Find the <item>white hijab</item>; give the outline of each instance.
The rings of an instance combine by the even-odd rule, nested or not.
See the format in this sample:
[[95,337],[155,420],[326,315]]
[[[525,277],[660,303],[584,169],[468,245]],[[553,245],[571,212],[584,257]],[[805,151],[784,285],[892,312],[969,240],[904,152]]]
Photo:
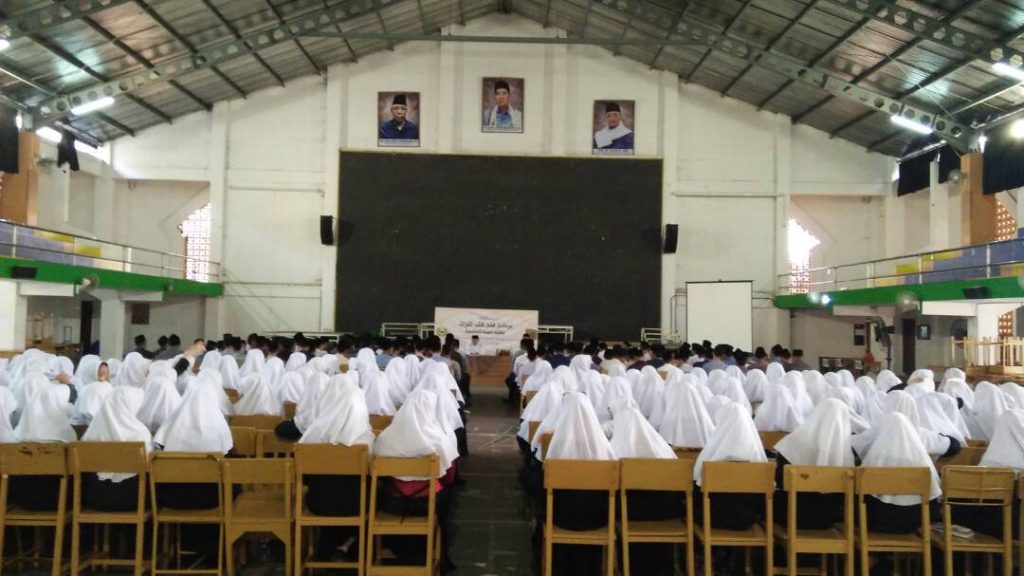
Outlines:
[[803,372],[805,387],[812,402],[815,406],[826,398],[827,385],[823,375],[818,370],[809,370]]
[[589,370],[584,373],[580,383],[583,391],[587,396],[593,406],[596,410],[602,401],[605,393],[605,383],[603,377],[598,371],[593,370]]
[[16,409],[16,405],[13,395],[10,394],[6,395],[0,395],[0,443],[13,443],[20,442],[12,426],[12,422],[11,418]]
[[652,458],[669,459],[677,458],[672,448],[658,433],[643,416],[627,397],[614,404],[617,408],[613,422],[612,437],[610,442],[612,451],[618,458]]
[[665,397],[665,415],[659,428],[659,433],[671,446],[689,448],[703,448],[711,437],[715,427],[698,388],[699,384],[694,383],[692,379],[682,380],[676,385],[667,385]]
[[384,373],[390,383],[389,388],[392,402],[396,406],[400,406],[408,395],[412,390],[415,384],[415,379],[413,378],[414,368],[408,363],[401,358],[394,358],[398,361],[390,361],[385,368]]
[[218,350],[209,350],[203,354],[202,360],[200,364],[200,370],[208,369],[217,370],[219,371],[221,366],[223,356]]
[[706,446],[701,451],[694,466],[694,478],[698,486],[702,485],[702,474],[704,463],[717,461],[754,462],[767,462],[767,458],[759,436],[749,413],[738,404],[730,403],[717,410],[715,429]]
[[74,424],[89,424],[100,410],[107,398],[114,390],[113,385],[108,382],[96,380],[81,389],[74,405],[73,420]]
[[733,402],[744,408],[748,412],[748,416],[752,414],[752,407],[743,389],[741,381],[735,377],[726,376],[719,382],[717,394],[724,396]]
[[338,383],[338,398],[332,405],[324,407],[319,416],[300,438],[299,443],[326,443],[350,446],[362,444],[372,447],[374,439],[365,400],[356,383],[350,379],[345,379],[344,383]]
[[233,407],[234,414],[241,415],[266,415],[273,416],[282,414],[282,404],[275,394],[265,376],[261,374],[253,374],[243,378],[243,386],[245,392]]
[[258,349],[253,349],[248,351],[241,367],[239,370],[239,377],[242,378],[251,374],[257,374],[262,372],[266,362],[265,357],[262,351]]
[[119,386],[133,386],[139,388],[144,386],[150,361],[146,359],[138,352],[130,352],[125,357],[114,380],[114,385]]
[[967,411],[971,410],[973,406],[975,391],[963,380],[955,379],[951,379],[944,382],[942,391],[954,398],[960,398],[963,402],[963,406],[962,410]]
[[221,358],[219,368],[222,378],[223,387],[227,389],[239,390],[240,372],[239,367],[235,358],[229,355],[223,355]]
[[214,394],[219,408],[224,416],[228,416],[232,415],[234,411],[234,407],[222,386],[220,372],[207,369],[200,372],[188,385],[186,389],[186,393],[193,388],[202,387],[209,388]]
[[584,375],[590,371],[593,361],[589,355],[579,354],[572,357],[569,367],[576,379],[582,392],[584,384]]
[[956,439],[962,446],[966,441],[966,437],[955,421],[950,418],[948,403],[952,405],[953,412],[957,412],[955,400],[951,397],[945,394],[937,392],[931,392],[916,398],[922,427]]
[[552,378],[545,383],[523,411],[519,430],[518,437],[528,442],[532,440],[529,436],[529,422],[542,422],[547,416],[561,407],[565,393],[565,389],[560,378]]
[[315,420],[319,414],[320,406],[319,401],[320,397],[327,388],[330,378],[325,374],[314,372],[308,376],[303,394],[296,406],[296,413],[294,419],[294,423],[300,432],[304,432]]
[[233,447],[233,441],[227,421],[218,407],[218,401],[215,390],[209,386],[191,386],[184,396],[178,409],[158,430],[154,436],[154,442],[167,451],[196,452],[213,452],[226,455]]
[[784,375],[781,382],[790,392],[798,409],[800,410],[804,417],[808,416],[813,410],[814,404],[807,392],[806,386],[804,381],[803,374],[797,371],[791,371]]
[[[449,439],[442,425],[436,418],[438,395],[431,391],[418,389],[411,393],[388,427],[380,433],[375,444],[375,452],[377,456],[410,458],[437,454],[439,459],[439,469],[436,477],[442,477],[451,465],[454,459]],[[421,480],[426,478],[400,478],[404,480]]]
[[781,363],[773,362],[767,365],[765,373],[768,381],[776,383],[781,382],[786,373],[785,368]]
[[972,436],[989,440],[994,434],[996,423],[1003,412],[1010,408],[1006,396],[1000,389],[990,382],[982,381],[975,386],[973,408],[968,423]]
[[[903,413],[891,412],[883,416],[879,428],[878,438],[872,445],[862,461],[862,467],[926,467],[930,470],[931,483],[930,498],[933,499],[941,495],[941,489],[937,473],[915,425]],[[905,506],[921,504],[920,497],[909,495],[878,495],[873,495],[884,503]]]
[[82,357],[77,368],[74,373],[73,383],[77,391],[81,392],[84,387],[98,379],[98,370],[103,360],[98,356],[89,354]]
[[759,407],[754,418],[755,427],[760,431],[779,431],[790,432],[794,430],[804,422],[804,416],[802,412],[797,406],[789,390],[781,384],[768,384],[766,397],[764,401]]
[[534,372],[527,377],[522,388],[522,392],[538,391],[551,376],[553,372],[553,368],[549,362],[545,360],[538,360]]
[[583,393],[574,392],[566,395],[559,419],[553,431],[548,451],[545,459],[613,460],[617,459],[611,445],[598,421],[591,402]]
[[786,436],[775,445],[775,450],[792,464],[807,466],[854,466],[854,459],[850,443],[850,411],[848,406],[836,399],[824,399],[818,405],[807,420]]
[[[391,385],[389,378],[377,366],[372,350],[364,349],[359,354],[357,362],[359,386],[365,395],[367,407],[370,413],[374,415],[393,415],[397,411],[392,398],[390,389]],[[372,357],[368,359],[364,358],[364,352]]]
[[[132,386],[121,386],[112,392],[103,405],[82,437],[82,441],[129,442],[143,442],[147,455],[152,449],[152,433],[136,416],[145,392]],[[117,483],[135,476],[135,474],[100,472],[98,476],[100,480],[108,480]]]
[[1024,409],[1012,409],[1006,411],[1000,416],[996,425],[994,434],[980,462],[980,466],[1006,467],[1012,468],[1019,472],[1024,471]]
[[[611,407],[618,402],[635,401],[630,383],[625,377],[611,377],[605,389],[605,392],[596,411],[599,421],[604,422],[608,421],[612,419],[612,412]],[[668,382],[665,383],[667,389]]]
[[71,406],[68,402],[70,395],[70,388],[64,385],[48,384],[33,395],[25,407],[15,431],[16,435],[24,442],[56,442],[69,443],[77,440],[77,435],[70,424],[70,418]]
[[664,401],[665,382],[659,374],[656,369],[651,366],[644,366],[640,372],[640,378],[633,392],[633,396],[637,403],[641,412],[646,418],[650,418],[654,412],[657,405]]
[[1007,396],[1007,406],[1009,409],[1020,408],[1024,409],[1024,388],[1013,382],[1005,382],[999,386],[1000,390]]
[[892,387],[902,383],[902,382],[892,370],[882,370],[878,375],[876,382],[877,389],[881,391],[886,392],[892,388]]
[[744,384],[744,390],[748,398],[749,402],[754,403],[764,402],[765,398],[765,392],[769,383],[764,371],[760,369],[755,368],[748,371],[745,377]]
[[279,393],[279,399],[282,404],[286,402],[298,403],[302,396],[305,388],[305,381],[303,375],[300,371],[291,371],[285,373]]
[[138,419],[151,431],[156,431],[175,413],[181,404],[182,399],[175,385],[175,377],[165,374],[149,381],[144,393],[142,404],[137,413]]
[[307,364],[307,358],[305,354],[300,352],[293,352],[289,356],[285,366],[285,371],[296,371],[302,369]]

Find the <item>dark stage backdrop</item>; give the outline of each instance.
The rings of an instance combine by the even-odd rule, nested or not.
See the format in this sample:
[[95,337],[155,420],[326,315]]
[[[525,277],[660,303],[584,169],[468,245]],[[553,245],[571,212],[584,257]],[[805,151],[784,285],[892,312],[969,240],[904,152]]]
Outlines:
[[661,160],[509,157],[341,152],[340,165],[339,219],[336,308],[336,328],[343,331],[378,331],[382,322],[432,322],[435,306],[539,310],[541,324],[574,325],[577,336],[637,340],[640,327],[659,325],[662,167]]

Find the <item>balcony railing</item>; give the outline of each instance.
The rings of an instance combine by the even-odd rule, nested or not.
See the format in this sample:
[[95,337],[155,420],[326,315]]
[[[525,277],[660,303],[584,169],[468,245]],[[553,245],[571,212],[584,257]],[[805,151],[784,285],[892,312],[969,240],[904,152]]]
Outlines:
[[[177,279],[188,279],[185,272],[190,266],[202,261],[179,254],[168,253],[106,241],[0,220],[0,257],[17,258],[101,269],[135,273]],[[209,276],[202,282],[218,282],[220,277],[220,264],[215,262],[206,262]]]
[[810,269],[796,282],[791,274],[778,275],[777,294],[782,295],[806,293],[816,293],[891,286],[912,285],[934,282],[1016,276],[1024,273],[1024,238],[946,250],[926,252],[893,258],[835,266]]

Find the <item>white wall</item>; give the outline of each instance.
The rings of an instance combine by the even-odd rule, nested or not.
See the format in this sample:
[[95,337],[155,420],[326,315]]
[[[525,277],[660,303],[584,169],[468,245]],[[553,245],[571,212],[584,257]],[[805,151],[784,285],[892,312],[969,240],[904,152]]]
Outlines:
[[185,347],[196,338],[204,337],[219,338],[218,334],[204,334],[204,302],[198,298],[181,298],[169,297],[163,302],[149,304],[149,324],[141,325],[132,323],[132,303],[127,303],[125,330],[125,351],[134,349],[134,338],[140,334],[146,336],[148,349],[152,350],[156,348],[158,338],[162,335],[178,334]]
[[[680,224],[679,252],[663,262],[663,322],[668,328],[667,301],[673,290],[689,280],[750,279],[765,298],[774,290],[776,273],[785,270],[785,228],[792,194],[838,196],[842,206],[887,193],[893,161],[844,142],[696,86],[682,84],[677,77],[594,47],[576,46],[430,44],[417,42],[363,58],[358,63],[331,66],[325,79],[312,77],[250,95],[247,99],[217,104],[212,114],[198,113],[114,142],[110,152],[115,170],[136,180],[207,181],[217,223],[216,251],[223,259],[227,294],[217,314],[217,332],[247,333],[254,330],[311,330],[333,326],[335,249],[320,247],[316,216],[337,213],[338,149],[376,150],[376,92],[400,90],[421,92],[421,147],[405,152],[590,156],[592,100],[615,98],[637,100],[636,155],[665,159],[664,222]],[[485,76],[524,77],[527,95],[524,135],[486,134],[480,132],[480,79]],[[492,15],[452,29],[456,33],[512,36],[561,34],[518,17]],[[762,308],[755,313],[755,341],[769,345],[789,334],[785,314]],[[127,230],[126,239],[142,230]],[[820,203],[808,209],[828,210]],[[865,222],[873,211],[858,216]]]

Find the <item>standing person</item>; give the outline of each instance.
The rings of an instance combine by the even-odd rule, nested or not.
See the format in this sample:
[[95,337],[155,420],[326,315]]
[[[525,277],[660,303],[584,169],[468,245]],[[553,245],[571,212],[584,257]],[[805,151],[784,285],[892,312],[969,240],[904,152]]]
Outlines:
[[804,354],[802,349],[794,349],[791,355],[792,359],[788,366],[786,367],[787,371],[808,371],[812,369],[803,359]]
[[162,334],[158,339],[158,348],[154,352],[154,359],[163,359],[163,354],[166,350],[168,341],[168,337]]
[[146,347],[147,342],[145,336],[139,333],[134,339],[135,348],[134,351],[139,353],[144,358],[152,361],[155,357],[154,353],[147,350]]
[[469,364],[466,357],[460,351],[460,341],[457,339],[452,339],[450,358],[459,364],[461,372],[461,377],[458,381],[459,387],[465,399],[467,408],[471,403],[470,386],[471,375],[469,369]]
[[181,342],[180,337],[176,334],[171,334],[167,339],[167,346],[157,357],[157,359],[164,360],[169,360],[181,354]]

